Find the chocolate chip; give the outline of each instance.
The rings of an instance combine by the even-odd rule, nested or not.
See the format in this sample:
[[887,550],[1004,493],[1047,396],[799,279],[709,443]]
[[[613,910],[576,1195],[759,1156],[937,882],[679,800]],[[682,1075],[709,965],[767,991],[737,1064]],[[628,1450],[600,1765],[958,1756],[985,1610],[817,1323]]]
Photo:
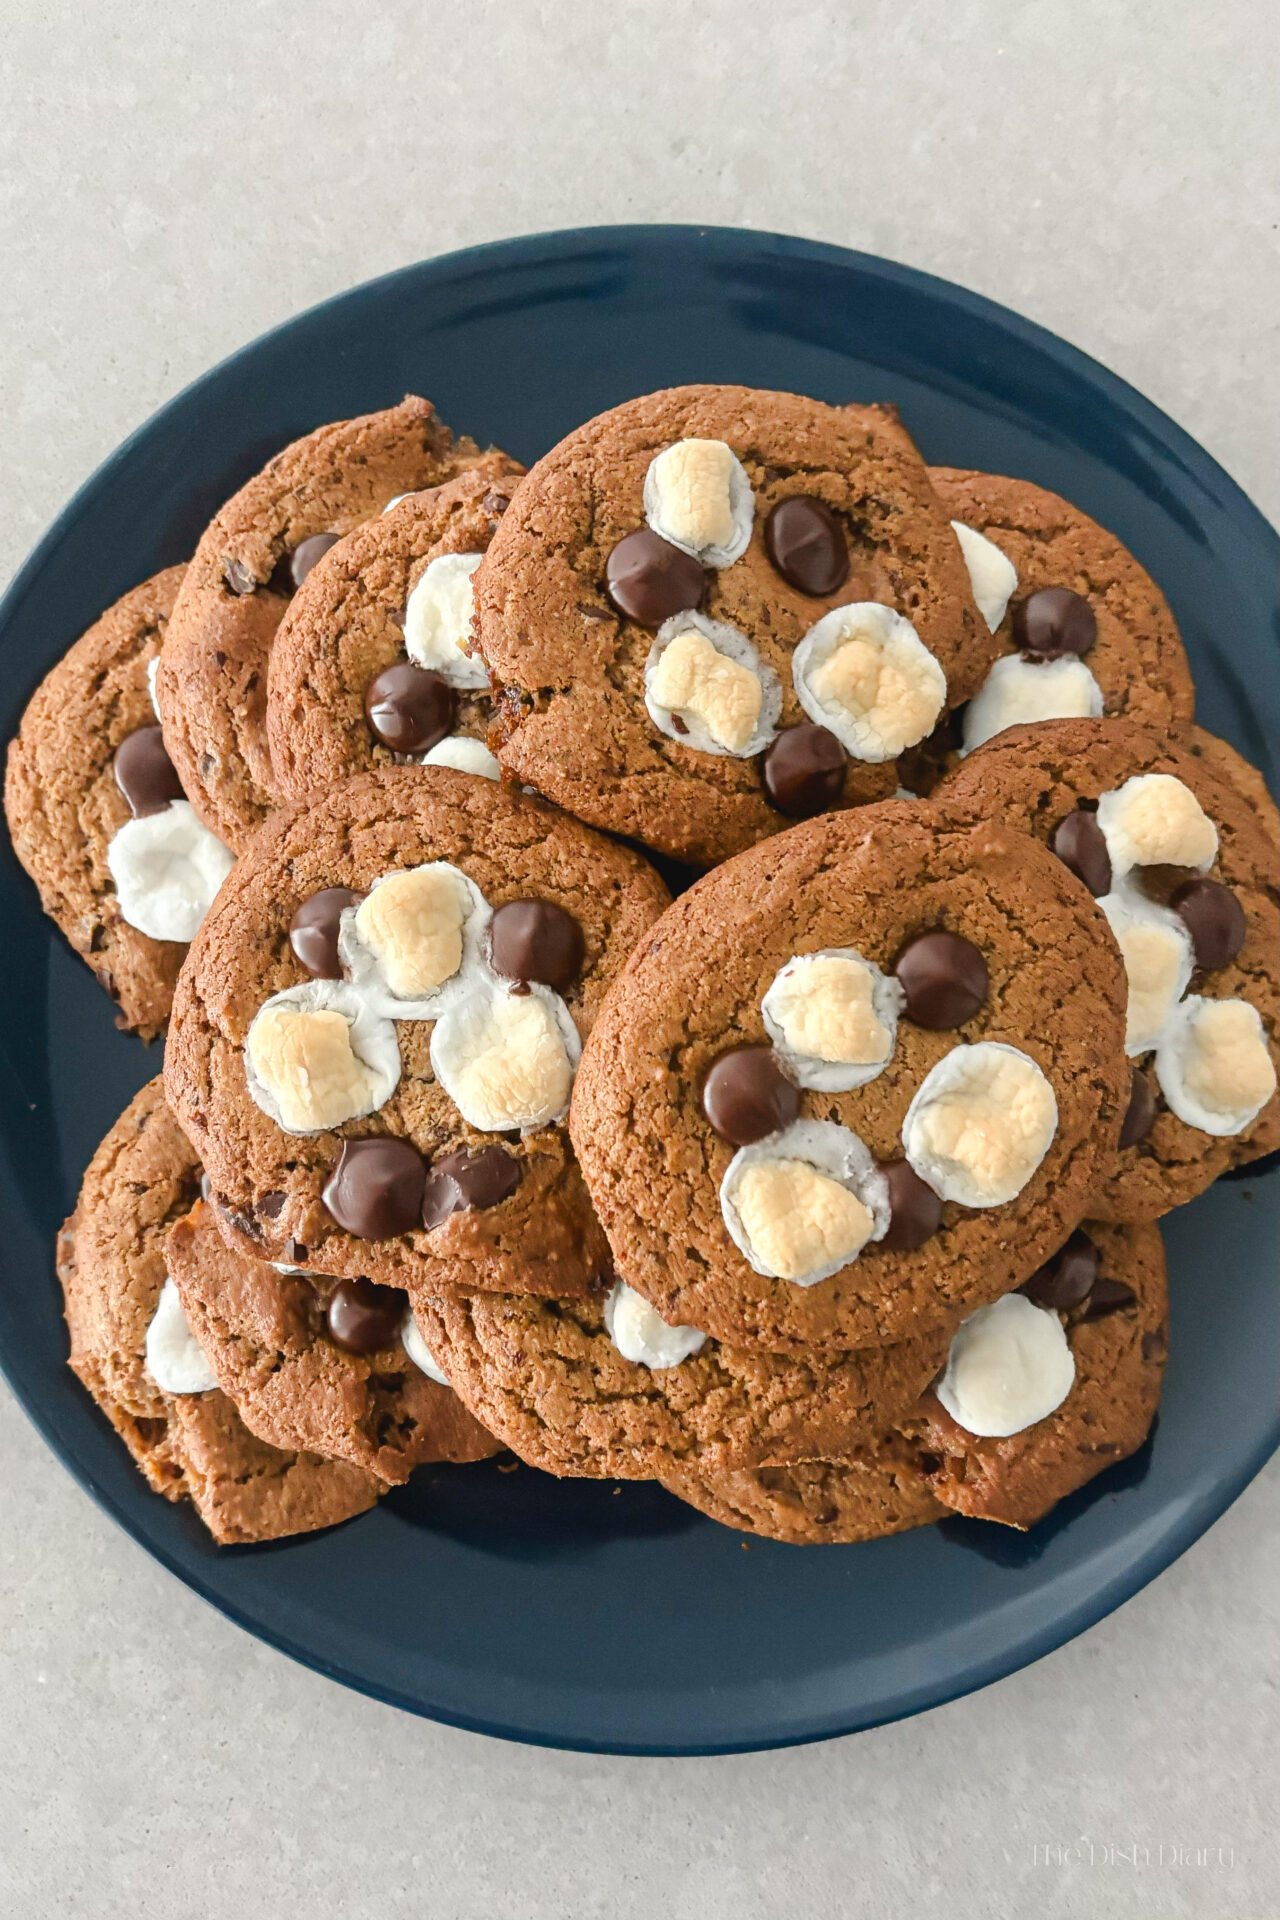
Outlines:
[[1137,1144],[1148,1135],[1155,1117],[1156,1101],[1147,1077],[1140,1068],[1131,1068],[1131,1088],[1129,1101],[1119,1138],[1119,1147],[1124,1148]]
[[283,1209],[287,1199],[285,1192],[277,1190],[270,1190],[255,1201],[255,1210],[262,1217],[273,1220],[278,1218]]
[[833,809],[841,800],[848,757],[842,743],[827,729],[815,723],[803,723],[780,730],[764,754],[761,767],[762,780],[767,796],[776,809],[791,818],[807,818]]
[[915,1251],[936,1233],[941,1223],[942,1199],[916,1173],[904,1158],[880,1164],[888,1186],[891,1211],[888,1230],[877,1244],[886,1250]]
[[1096,1245],[1086,1233],[1077,1230],[1048,1262],[1040,1267],[1019,1290],[1038,1306],[1066,1311],[1077,1306],[1089,1296],[1097,1280],[1100,1255]]
[[1094,812],[1078,807],[1057,824],[1050,837],[1049,848],[1087,888],[1094,897],[1099,897],[1111,891],[1112,867],[1105,837]]
[[370,1354],[392,1345],[397,1339],[408,1309],[408,1296],[402,1289],[377,1284],[366,1278],[341,1280],[329,1299],[325,1315],[327,1330],[334,1343],[353,1354]]
[[530,898],[507,902],[493,913],[488,932],[488,956],[495,973],[523,984],[539,982],[563,993],[577,977],[585,955],[585,942],[580,924],[570,912],[546,899]]
[[729,1050],[714,1061],[703,1082],[702,1101],[704,1113],[719,1136],[735,1146],[747,1146],[783,1128],[799,1117],[800,1092],[783,1071],[771,1047],[764,1045],[748,1045]]
[[290,944],[296,958],[312,977],[337,980],[343,976],[338,953],[339,920],[344,910],[357,904],[361,896],[346,888],[334,887],[320,890],[303,901],[293,916],[289,932]]
[[433,1161],[428,1170],[422,1206],[422,1223],[428,1230],[432,1229],[457,1212],[485,1210],[496,1205],[517,1191],[522,1175],[521,1162],[500,1145],[491,1145],[474,1152],[460,1148]]
[[365,712],[371,729],[377,740],[394,751],[406,753],[425,752],[452,731],[456,715],[457,697],[449,683],[439,674],[406,660],[394,664],[375,677],[365,692]]
[[1223,884],[1205,876],[1199,876],[1179,886],[1172,896],[1171,905],[1188,930],[1197,967],[1211,970],[1226,966],[1242,950],[1247,934],[1246,916],[1235,894]]
[[1092,607],[1086,599],[1067,588],[1053,587],[1036,591],[1014,607],[1012,622],[1013,636],[1018,647],[1032,654],[1085,654],[1094,646],[1097,635],[1096,618]]
[[427,1169],[421,1155],[409,1141],[391,1137],[343,1140],[337,1163],[321,1195],[328,1212],[342,1228],[360,1238],[383,1239],[409,1232],[419,1224]]
[[306,537],[288,555],[288,572],[290,581],[294,589],[300,588],[310,572],[327,551],[338,542],[339,535],[329,532]]
[[788,584],[810,597],[824,597],[837,591],[849,574],[849,557],[843,529],[837,515],[823,500],[805,496],[796,496],[781,501],[770,511],[764,526],[764,545],[771,563]]
[[1163,1329],[1153,1329],[1143,1333],[1141,1340],[1141,1353],[1144,1360],[1150,1362],[1164,1357],[1167,1349],[1167,1339]]
[[166,751],[160,725],[151,725],[139,729],[125,737],[116,751],[113,760],[113,769],[117,786],[127,801],[134,817],[142,817],[163,811],[173,801],[184,797],[178,774]]
[[1090,1321],[1130,1307],[1136,1304],[1136,1293],[1127,1284],[1100,1276],[1094,1283],[1082,1317]]
[[500,516],[505,513],[510,504],[511,494],[491,489],[483,497],[481,503],[482,510],[488,514]]
[[699,562],[646,527],[624,537],[609,553],[605,571],[605,585],[609,598],[621,613],[645,627],[655,629],[676,613],[699,607],[706,589],[706,573]]
[[911,940],[898,955],[894,970],[906,997],[906,1015],[916,1024],[933,1030],[960,1027],[986,1003],[989,981],[987,965],[981,951],[968,940],[945,929],[933,929]]
[[246,564],[237,559],[231,559],[224,565],[223,578],[230,591],[240,598],[253,593],[259,584],[254,574]]
[[286,1245],[286,1250],[289,1261],[296,1266],[300,1266],[307,1260],[308,1250],[306,1245],[290,1237]]

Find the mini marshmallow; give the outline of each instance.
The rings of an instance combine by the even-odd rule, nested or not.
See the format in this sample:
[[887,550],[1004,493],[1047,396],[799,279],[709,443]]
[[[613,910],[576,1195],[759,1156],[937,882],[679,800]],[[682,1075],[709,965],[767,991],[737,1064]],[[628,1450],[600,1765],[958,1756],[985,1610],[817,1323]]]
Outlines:
[[151,707],[158,723],[162,718],[158,704],[156,688],[160,659],[158,653],[148,661],[146,670],[148,689]]
[[339,955],[351,980],[373,1012],[390,1019],[433,1019],[470,987],[483,969],[482,941],[491,913],[479,888],[459,868],[443,861],[381,875],[361,902],[343,911],[339,928]]
[[772,668],[762,661],[753,644],[734,628],[691,611],[675,615],[661,626],[649,653],[644,675],[646,709],[662,733],[697,751],[747,758],[758,754],[774,736],[782,707],[781,686]]
[[421,667],[437,672],[456,688],[488,690],[489,680],[485,664],[465,651],[471,635],[474,606],[472,576],[482,560],[482,554],[440,554],[429,563],[408,597],[404,612],[404,638],[407,655]]
[[1248,1127],[1276,1090],[1277,1078],[1261,1016],[1249,1002],[1236,998],[1217,1000],[1191,995],[1178,1006],[1156,1051],[1155,1074],[1169,1109],[1185,1124],[1220,1138],[1239,1134]]
[[356,987],[341,981],[313,980],[271,996],[257,1012],[245,1040],[244,1059],[247,1088],[256,1105],[285,1132],[302,1135],[318,1133],[378,1111],[392,1095],[400,1077],[400,1058],[394,1023],[372,1011]]
[[497,781],[501,776],[500,764],[482,740],[462,735],[449,735],[426,752],[421,759],[422,765],[438,765]]
[[692,438],[679,441],[651,460],[644,483],[643,501],[646,520],[654,532],[708,566],[722,569],[739,559],[750,543],[754,517],[754,498],[748,477],[740,461],[724,441]]
[[1075,1381],[1075,1360],[1058,1314],[1038,1307],[1022,1293],[1010,1293],[965,1319],[952,1340],[945,1372],[935,1391],[944,1409],[966,1431],[980,1437],[1008,1437],[1041,1422],[1064,1402]]
[[1115,880],[1139,866],[1168,865],[1204,871],[1212,865],[1218,850],[1218,832],[1191,789],[1173,775],[1145,774],[1132,777],[1122,786],[1099,797],[1096,819],[1105,838]]
[[1014,1200],[1039,1167],[1055,1136],[1058,1116],[1055,1092],[1038,1064],[1021,1051],[1003,1043],[988,1041],[953,1047],[928,1073],[908,1107],[901,1134],[905,1155],[912,1168],[940,1197],[977,1210],[999,1206]]
[[1194,967],[1194,952],[1187,928],[1176,914],[1127,890],[1099,897],[1097,904],[1107,919],[1121,951],[1127,977],[1126,1052],[1131,1058],[1157,1046],[1170,1016],[1190,983]]
[[1000,626],[1018,581],[1016,570],[1006,554],[986,536],[954,519],[950,524],[957,537],[967,569],[975,602],[990,631],[994,633]]
[[124,921],[152,939],[185,943],[192,940],[233,864],[235,856],[197,818],[186,800],[173,800],[161,811],[126,820],[109,842],[106,857]]
[[1102,716],[1103,694],[1089,667],[1076,655],[1031,660],[1017,653],[1004,655],[993,664],[981,689],[963,711],[961,754],[967,754],[1011,726],[1057,718]]
[[793,653],[792,672],[797,699],[809,718],[835,734],[853,758],[878,765],[917,743],[931,731],[946,703],[946,679],[942,667],[918,636],[912,623],[888,607],[869,601],[836,607],[810,628]]
[[738,1151],[728,1165],[720,1190],[722,1215],[731,1238],[755,1272],[806,1286],[817,1284],[849,1264],[868,1242],[884,1237],[890,1218],[889,1186],[865,1145],[851,1130],[830,1122],[801,1120],[773,1135]]
[[655,1370],[664,1370],[679,1365],[697,1353],[705,1343],[706,1334],[688,1326],[673,1326],[665,1322],[653,1307],[625,1282],[619,1280],[604,1302],[603,1315],[608,1336],[624,1360]]
[[571,1016],[560,997],[538,982],[517,992],[487,981],[448,1008],[433,1028],[429,1050],[433,1073],[469,1125],[483,1132],[530,1131],[561,1118],[567,1109],[581,1042]]
[[851,947],[794,956],[778,973],[761,1001],[765,1029],[787,1071],[799,1086],[826,1091],[845,1091],[874,1079],[892,1059],[899,1014],[905,999],[901,985]]
[[166,1276],[156,1308],[145,1335],[145,1367],[155,1385],[164,1393],[175,1395],[203,1393],[217,1388],[217,1379],[203,1351],[191,1331],[175,1283]]
[[406,1355],[413,1364],[430,1379],[447,1388],[452,1384],[433,1356],[420,1327],[411,1311],[406,1316],[401,1329],[401,1342]]

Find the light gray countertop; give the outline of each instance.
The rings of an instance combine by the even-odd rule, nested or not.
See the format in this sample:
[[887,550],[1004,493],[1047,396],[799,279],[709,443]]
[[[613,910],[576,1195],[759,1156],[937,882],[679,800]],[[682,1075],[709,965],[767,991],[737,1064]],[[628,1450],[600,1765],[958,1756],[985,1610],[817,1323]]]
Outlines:
[[[318,0],[295,12],[256,0],[59,7],[8,0],[0,43],[0,400],[6,474],[0,577],[7,577],[82,477],[155,407],[226,352],[314,300],[418,257],[510,233],[617,220],[714,222],[792,231],[887,254],[987,293],[1060,332],[1137,385],[1206,445],[1274,519],[1280,506],[1274,439],[1278,392],[1276,35],[1271,0],[776,0],[769,8],[647,0],[438,0],[424,6]],[[1274,1808],[1280,1632],[1280,1469],[1275,1462],[1198,1545],[1140,1596],[1073,1644],[982,1694],[871,1734],[786,1753],[701,1761],[614,1760],[525,1750],[428,1724],[347,1693],[252,1640],[186,1591],[91,1506],[0,1390],[0,1915],[135,1920],[327,1920],[327,1916],[727,1917],[1180,1915],[1260,1917],[1280,1907]]]

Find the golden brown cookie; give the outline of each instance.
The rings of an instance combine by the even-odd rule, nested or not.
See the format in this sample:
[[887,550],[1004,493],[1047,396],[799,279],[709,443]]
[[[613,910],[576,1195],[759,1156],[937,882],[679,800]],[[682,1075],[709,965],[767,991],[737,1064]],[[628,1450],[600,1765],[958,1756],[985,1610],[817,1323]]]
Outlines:
[[721,1524],[754,1535],[800,1545],[861,1542],[907,1531],[944,1517],[947,1511],[921,1479],[915,1448],[890,1435],[873,1450],[848,1461],[809,1461],[800,1465],[719,1472],[689,1461],[662,1476],[667,1489]]

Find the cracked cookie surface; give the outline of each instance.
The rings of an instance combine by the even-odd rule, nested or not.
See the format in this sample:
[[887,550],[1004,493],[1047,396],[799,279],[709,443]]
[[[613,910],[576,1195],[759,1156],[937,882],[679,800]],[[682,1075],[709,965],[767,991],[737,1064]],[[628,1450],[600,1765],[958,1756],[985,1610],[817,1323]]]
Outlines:
[[865,1542],[933,1523],[948,1512],[920,1478],[915,1449],[891,1435],[856,1459],[847,1461],[811,1461],[791,1466],[717,1472],[686,1462],[661,1478],[668,1490],[721,1524],[753,1535],[800,1545]]

